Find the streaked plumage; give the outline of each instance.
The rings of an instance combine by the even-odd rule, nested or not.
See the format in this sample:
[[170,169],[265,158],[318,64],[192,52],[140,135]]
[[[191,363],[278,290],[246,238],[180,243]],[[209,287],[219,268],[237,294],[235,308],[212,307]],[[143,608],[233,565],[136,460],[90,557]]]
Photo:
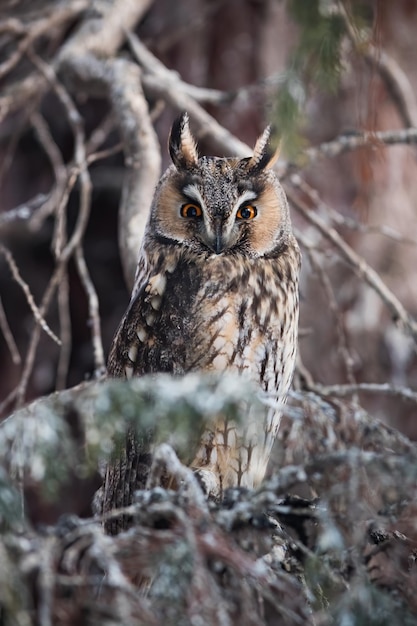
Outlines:
[[[108,362],[109,375],[119,377],[139,376],[146,373],[165,372],[181,375],[191,371],[236,371],[256,382],[264,390],[284,397],[291,383],[297,347],[299,250],[292,232],[287,201],[284,192],[271,168],[275,156],[269,147],[269,128],[258,140],[252,157],[245,159],[209,157],[198,158],[195,142],[190,132],[187,115],[182,115],[172,127],[169,146],[173,163],[161,178],[156,190],[140,254],[131,301],[114,339]],[[219,496],[224,488],[236,485],[252,487],[262,480],[279,423],[279,411],[270,410],[264,423],[259,424],[249,411],[247,423],[237,428],[232,424],[217,423],[204,436],[193,465],[199,472],[206,490]]]

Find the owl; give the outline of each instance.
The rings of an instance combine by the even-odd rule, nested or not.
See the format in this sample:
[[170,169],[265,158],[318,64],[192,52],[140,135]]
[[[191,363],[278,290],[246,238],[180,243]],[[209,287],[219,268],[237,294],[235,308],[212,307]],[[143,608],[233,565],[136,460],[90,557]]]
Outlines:
[[[131,300],[114,338],[108,361],[109,376],[126,378],[165,371],[178,376],[194,371],[211,372],[237,372],[244,382],[251,379],[260,389],[283,401],[291,383],[296,357],[298,318],[298,280],[300,265],[300,251],[293,234],[286,196],[272,168],[276,156],[270,145],[270,128],[266,129],[256,142],[252,156],[245,158],[199,157],[195,141],[190,131],[188,115],[184,113],[173,124],[169,140],[169,152],[173,162],[157,185],[141,248]],[[235,486],[254,487],[263,479],[280,420],[279,409],[271,408],[264,415],[249,410],[243,424],[228,423],[220,418],[204,433],[192,465],[207,495],[220,497],[225,488]]]

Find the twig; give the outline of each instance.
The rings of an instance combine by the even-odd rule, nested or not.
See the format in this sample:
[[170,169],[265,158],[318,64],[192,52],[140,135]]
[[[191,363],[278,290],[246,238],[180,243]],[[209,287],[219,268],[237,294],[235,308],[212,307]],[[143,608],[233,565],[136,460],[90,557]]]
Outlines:
[[16,18],[9,18],[1,20],[3,21],[0,24],[0,34],[9,33],[17,36],[22,35],[26,32],[26,29],[22,22]]
[[395,59],[391,56],[379,46],[374,45],[367,34],[363,31],[359,30],[354,21],[350,17],[343,2],[338,2],[337,11],[344,19],[348,34],[353,44],[360,54],[371,67],[376,69],[380,75],[386,86],[388,91],[397,107],[399,113],[405,126],[417,126],[417,103],[413,88],[407,76]]
[[[83,121],[71,98],[68,93],[58,81],[52,68],[46,64],[38,57],[32,53],[31,58],[35,64],[47,78],[64,107],[75,139],[74,156],[74,164],[79,169],[80,191],[80,215],[85,215],[85,221],[82,229],[75,240],[73,234],[75,257],[77,269],[88,298],[92,332],[92,340],[94,352],[95,370],[97,376],[101,376],[105,368],[104,350],[102,345],[100,320],[97,294],[90,278],[81,247],[81,242],[90,212],[91,198],[91,181],[87,166],[87,159]],[[64,247],[61,258],[65,251]]]
[[[334,245],[342,256],[356,272],[379,296],[391,313],[394,322],[400,324],[406,332],[410,334],[416,342],[417,338],[417,323],[409,314],[400,302],[384,283],[376,271],[371,268],[362,257],[358,256],[354,250],[350,247],[336,231],[333,227],[329,227],[321,217],[315,212],[309,209],[307,205],[300,197],[295,194],[293,189],[287,187],[286,190],[288,198],[296,210],[309,222],[315,226],[324,237]],[[299,175],[291,175],[291,183],[297,188],[300,179]]]
[[[40,312],[43,316],[48,309],[51,300],[63,276],[67,263],[82,240],[88,221],[90,210],[91,187],[85,163],[85,156],[82,125],[82,120],[65,89],[57,81],[53,68],[44,63],[37,55],[32,52],[30,54],[31,59],[37,66],[50,84],[68,112],[69,120],[74,132],[75,140],[74,160],[82,166],[86,177],[81,185],[81,192],[80,207],[76,224],[70,239],[59,253],[56,266],[43,297]],[[38,324],[32,333],[23,371],[20,381],[15,391],[16,403],[19,407],[23,402],[27,386],[33,367],[40,335]]]
[[[298,176],[297,181],[297,188],[307,195],[317,208],[324,210],[335,224],[366,234],[379,234],[399,243],[408,245],[417,246],[417,238],[406,237],[390,227],[383,225],[371,225],[363,224],[352,218],[344,216],[332,207],[323,202],[317,190],[313,187],[305,180]],[[304,240],[304,244],[307,248],[312,246]]]
[[[12,400],[16,398],[16,407],[19,408],[23,403],[29,379],[33,369],[37,348],[40,337],[40,325],[36,324],[31,336],[25,360],[23,371],[19,382],[15,390],[8,394]],[[53,296],[61,280],[66,265],[62,262],[56,266],[55,271],[50,280],[41,302],[40,313],[44,316],[48,309]]]
[[87,295],[88,299],[90,321],[93,349],[95,369],[95,378],[101,377],[106,370],[104,353],[101,336],[101,325],[99,311],[99,304],[97,294],[88,271],[81,245],[80,243],[75,250],[75,259],[78,273]]
[[40,113],[36,111],[31,116],[30,120],[35,130],[41,145],[48,157],[55,176],[55,187],[47,200],[42,207],[33,217],[31,224],[32,228],[38,228],[42,222],[48,215],[54,211],[59,203],[59,199],[64,195],[67,181],[67,171],[61,153],[50,132],[47,123]]
[[90,136],[86,142],[86,149],[87,155],[97,151],[100,147],[107,139],[110,134],[116,127],[114,114],[112,112],[108,114],[92,132]]
[[352,134],[344,134],[337,137],[332,141],[323,143],[315,147],[307,148],[303,153],[303,157],[307,158],[309,163],[314,162],[319,158],[327,157],[331,158],[343,153],[349,151],[364,147],[380,148],[383,145],[396,145],[400,144],[413,145],[417,143],[417,128],[404,128],[406,129],[382,131],[369,131],[359,132]]
[[172,447],[167,444],[161,444],[155,450],[153,456],[152,465],[149,474],[147,488],[151,488],[160,485],[160,476],[166,471],[168,475],[172,475],[178,481],[178,485],[182,483],[187,486],[190,497],[201,513],[206,514],[208,513],[207,501],[193,471],[181,463]]
[[[43,95],[47,87],[47,83],[41,75],[35,72],[20,81],[12,84],[9,88],[4,90],[4,94],[0,96],[0,123],[5,119],[7,115],[20,109],[24,109],[28,107],[28,103],[37,103],[38,99]],[[0,180],[6,167],[4,164],[0,174]]]
[[163,97],[179,110],[187,110],[198,126],[198,137],[208,136],[222,147],[223,151],[236,156],[248,156],[251,149],[225,129],[196,102],[194,98],[180,88],[182,82],[177,73],[169,70],[148,50],[133,33],[129,33],[127,37],[136,57],[145,71],[143,78],[144,89],[155,95]]
[[[152,0],[115,0],[111,3],[100,5],[101,19],[98,18],[98,14],[92,10],[91,17],[85,20],[60,49],[52,64],[57,74],[64,73],[69,82],[72,77],[82,82],[85,68],[87,71],[86,82],[90,82],[91,77],[88,59],[88,55],[96,55],[96,59],[112,59],[124,41],[126,29],[134,29],[137,23],[149,7]],[[41,73],[33,73],[10,87],[0,98],[0,122],[10,113],[24,107],[36,97],[41,97],[48,88],[48,82]],[[72,3],[70,7],[77,6],[77,10],[73,15],[81,12],[92,4],[87,0],[78,0]]]
[[87,159],[87,164],[89,165],[99,160],[105,159],[124,150],[124,146],[123,142],[118,142],[118,143],[108,148],[88,154]]
[[353,385],[356,381],[353,372],[353,360],[350,354],[348,344],[346,332],[341,313],[338,306],[330,279],[328,275],[323,268],[317,253],[311,246],[305,247],[310,260],[313,271],[315,271],[322,285],[331,311],[336,321],[336,326],[338,345],[338,350],[345,366],[347,378],[348,382]]
[[9,22],[8,27],[13,26],[15,32],[21,35],[26,31],[26,36],[20,41],[14,53],[9,56],[7,60],[0,65],[0,78],[4,77],[21,59],[25,53],[32,45],[34,41],[46,33],[58,27],[64,27],[67,22],[88,7],[88,0],[75,0],[66,4],[62,4],[53,11],[48,13],[48,17],[33,22],[27,27]]
[[248,98],[250,94],[258,92],[267,88],[275,88],[286,80],[286,72],[277,73],[267,77],[257,82],[232,91],[226,91],[215,89],[200,87],[188,83],[181,79],[176,71],[170,70],[157,59],[139,39],[134,33],[127,33],[127,39],[132,52],[136,60],[147,73],[161,75],[167,82],[171,82],[175,85],[175,89],[180,90],[198,103],[222,105],[229,104],[237,100],[244,100]]
[[1,416],[5,410],[14,402],[18,395],[18,392],[19,388],[17,385],[4,399],[0,404],[0,414]]
[[113,2],[102,6],[100,20],[95,15],[90,19],[85,20],[79,29],[63,47],[59,54],[58,62],[60,69],[67,67],[71,73],[76,73],[78,79],[85,80],[91,78],[91,69],[86,58],[90,55],[98,59],[112,59],[125,40],[126,30],[133,29],[146,12],[152,3],[152,0],[137,0],[133,1],[119,0],[113,0]]
[[62,344],[59,354],[59,358],[58,362],[55,388],[58,390],[64,389],[66,384],[70,360],[72,343],[72,339],[71,318],[69,308],[69,293],[68,274],[64,273],[60,282],[58,290],[58,309],[60,329],[60,333]]
[[5,311],[0,297],[0,328],[2,332],[6,342],[12,358],[13,364],[17,365],[21,363],[21,358],[19,352],[9,325],[7,319]]
[[[69,196],[75,185],[79,174],[78,170],[74,166],[67,169],[67,177],[65,187],[57,205],[54,209],[55,217],[54,229],[51,246],[53,253],[56,258],[60,257],[67,241],[67,209]],[[39,219],[31,221],[34,228],[38,227],[39,222],[44,219],[44,215],[39,212]]]
[[30,200],[15,208],[0,214],[0,227],[8,224],[11,222],[19,220],[27,220],[31,218],[36,210],[47,202],[50,196],[45,194],[39,194]]
[[381,225],[370,225],[361,223],[352,218],[341,215],[340,213],[331,207],[327,207],[328,212],[333,222],[340,226],[343,226],[352,230],[365,234],[375,234],[380,235],[398,243],[413,246],[417,246],[417,238],[406,237],[399,232],[389,226]]
[[417,392],[409,388],[387,383],[380,384],[376,383],[355,383],[357,384],[339,385],[333,385],[325,386],[317,384],[309,385],[309,390],[324,396],[334,396],[343,397],[359,393],[382,394],[391,395],[406,401],[417,402]]
[[[38,105],[38,99],[35,95],[31,100],[25,103],[24,110],[20,112],[17,124],[17,128],[12,128],[12,134],[7,144],[7,146],[0,165],[0,185],[2,185],[5,177],[11,166],[19,143],[26,128],[27,123],[31,113]],[[1,97],[0,99],[0,123],[1,121]]]
[[17,266],[10,251],[2,244],[0,244],[0,251],[3,255],[8,265],[14,279],[21,288],[25,295],[28,304],[34,316],[36,321],[45,333],[49,335],[57,345],[61,345],[61,341],[50,328],[43,316],[42,311],[37,306],[27,283],[22,279]]

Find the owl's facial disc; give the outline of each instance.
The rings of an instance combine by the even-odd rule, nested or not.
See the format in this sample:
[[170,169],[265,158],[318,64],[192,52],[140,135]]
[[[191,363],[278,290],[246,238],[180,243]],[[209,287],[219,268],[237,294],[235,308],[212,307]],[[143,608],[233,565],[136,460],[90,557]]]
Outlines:
[[189,184],[181,191],[187,201],[181,206],[180,213],[182,218],[193,220],[195,235],[203,245],[217,254],[233,249],[240,242],[243,224],[257,217],[258,212],[257,208],[253,203],[256,197],[255,192],[246,190],[236,198],[222,198],[213,206],[207,206],[197,186]]

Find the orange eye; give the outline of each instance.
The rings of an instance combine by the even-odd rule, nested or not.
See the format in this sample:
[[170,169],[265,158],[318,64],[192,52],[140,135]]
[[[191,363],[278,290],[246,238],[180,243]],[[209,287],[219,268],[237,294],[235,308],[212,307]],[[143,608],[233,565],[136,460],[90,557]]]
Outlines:
[[189,218],[198,218],[202,216],[202,211],[201,207],[195,204],[189,203],[185,203],[181,208],[181,209],[180,213],[182,217]]
[[254,218],[257,214],[257,210],[254,206],[249,204],[245,204],[240,207],[237,212],[236,216],[238,219],[249,220]]

